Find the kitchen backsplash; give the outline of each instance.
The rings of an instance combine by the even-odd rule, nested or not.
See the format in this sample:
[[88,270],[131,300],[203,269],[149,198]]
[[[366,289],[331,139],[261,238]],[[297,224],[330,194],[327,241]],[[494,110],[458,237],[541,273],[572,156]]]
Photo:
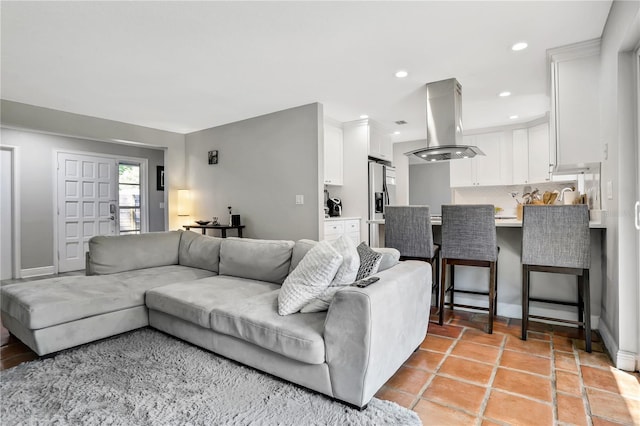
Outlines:
[[[502,186],[473,187],[465,188],[452,188],[452,203],[459,204],[492,204],[497,208],[499,207],[503,209],[501,213],[505,215],[516,215],[517,203],[511,195],[511,193],[517,193],[516,198],[522,201],[522,196],[526,185],[506,185]],[[563,182],[556,182],[542,183],[529,185],[532,190],[538,189],[541,194],[547,191],[551,192],[555,190],[561,191],[565,187],[577,186],[577,181],[565,181]]]

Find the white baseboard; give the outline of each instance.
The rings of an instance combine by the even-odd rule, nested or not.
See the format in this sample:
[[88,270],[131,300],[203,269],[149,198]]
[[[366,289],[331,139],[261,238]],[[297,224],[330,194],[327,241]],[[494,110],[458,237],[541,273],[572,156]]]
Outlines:
[[608,351],[611,356],[615,359],[615,355],[618,351],[618,346],[616,340],[610,330],[605,321],[600,324],[599,329],[598,329],[603,340],[603,342]]
[[636,364],[636,360],[637,356],[635,353],[626,351],[618,350],[615,357],[615,363],[617,368],[623,370],[632,372],[637,370]]
[[21,278],[27,278],[40,276],[47,275],[51,275],[55,273],[55,266],[47,266],[43,267],[25,269],[20,270]]

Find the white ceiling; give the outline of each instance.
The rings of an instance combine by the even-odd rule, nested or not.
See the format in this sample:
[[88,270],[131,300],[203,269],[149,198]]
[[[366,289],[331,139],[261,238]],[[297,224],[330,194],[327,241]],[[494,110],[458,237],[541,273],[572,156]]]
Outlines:
[[[600,37],[611,1],[457,2],[64,2],[1,2],[1,95],[3,99],[181,133],[187,133],[308,103],[321,102],[327,115],[343,122],[357,119],[364,113],[402,132],[395,141],[425,138],[425,83],[455,76],[463,86],[463,121],[467,129],[512,123],[508,116],[518,114],[523,122],[540,116],[549,110],[545,49]],[[511,52],[510,46],[521,39],[529,43],[528,50]],[[410,76],[401,80],[393,76],[398,69],[406,69]],[[506,89],[514,94],[507,99],[496,95]],[[394,125],[395,120],[407,120],[406,126]]]

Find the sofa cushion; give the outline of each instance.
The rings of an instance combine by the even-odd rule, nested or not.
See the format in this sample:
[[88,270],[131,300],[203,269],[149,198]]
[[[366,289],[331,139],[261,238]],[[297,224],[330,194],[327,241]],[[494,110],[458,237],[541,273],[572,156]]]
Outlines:
[[290,269],[289,274],[296,268],[299,263],[309,250],[315,246],[319,242],[313,240],[305,239],[301,239],[296,242],[292,250],[292,255]]
[[135,235],[103,236],[94,236],[89,241],[90,264],[86,265],[89,273],[99,275],[110,274],[132,270],[178,264],[178,249],[182,231],[170,231],[168,232],[147,233]]
[[146,292],[146,304],[149,308],[166,313],[206,328],[210,328],[210,313],[213,308],[221,305],[243,300],[249,297],[278,289],[280,285],[255,280],[226,276],[215,276],[194,281],[177,283],[159,287]]
[[295,242],[284,240],[268,240],[237,238],[227,238],[222,241],[220,249],[220,259],[219,274],[282,284],[289,272],[292,250]]
[[146,290],[178,281],[193,280],[213,275],[210,271],[175,265],[147,269],[143,269],[102,276],[66,276],[4,286],[1,289],[1,303],[2,311],[7,313],[29,329],[39,329],[101,314],[144,305],[144,295]]
[[324,240],[315,245],[304,257],[297,267],[291,272],[283,284],[278,297],[278,311],[280,315],[288,315],[299,311],[303,307],[316,297],[320,295],[330,284],[343,261],[343,257],[334,249],[329,241]]
[[326,316],[326,312],[309,314],[297,314],[281,317],[277,311],[278,299],[278,291],[273,291],[230,303],[213,309],[211,313],[211,328],[216,331],[239,338],[292,359],[311,364],[322,364],[325,360],[325,349],[324,340],[322,335]]
[[179,246],[179,265],[188,266],[212,271],[218,273],[219,271],[219,256],[220,252],[221,238],[207,236],[190,231],[184,231],[181,235]]

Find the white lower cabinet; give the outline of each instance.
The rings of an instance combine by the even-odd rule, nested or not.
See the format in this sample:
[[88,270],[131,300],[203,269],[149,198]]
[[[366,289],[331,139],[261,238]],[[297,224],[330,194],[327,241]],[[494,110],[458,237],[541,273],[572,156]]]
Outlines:
[[333,240],[337,239],[341,236],[344,235],[350,238],[357,245],[361,242],[360,235],[360,218],[354,219],[346,219],[342,220],[336,219],[325,220],[324,227],[324,240]]

